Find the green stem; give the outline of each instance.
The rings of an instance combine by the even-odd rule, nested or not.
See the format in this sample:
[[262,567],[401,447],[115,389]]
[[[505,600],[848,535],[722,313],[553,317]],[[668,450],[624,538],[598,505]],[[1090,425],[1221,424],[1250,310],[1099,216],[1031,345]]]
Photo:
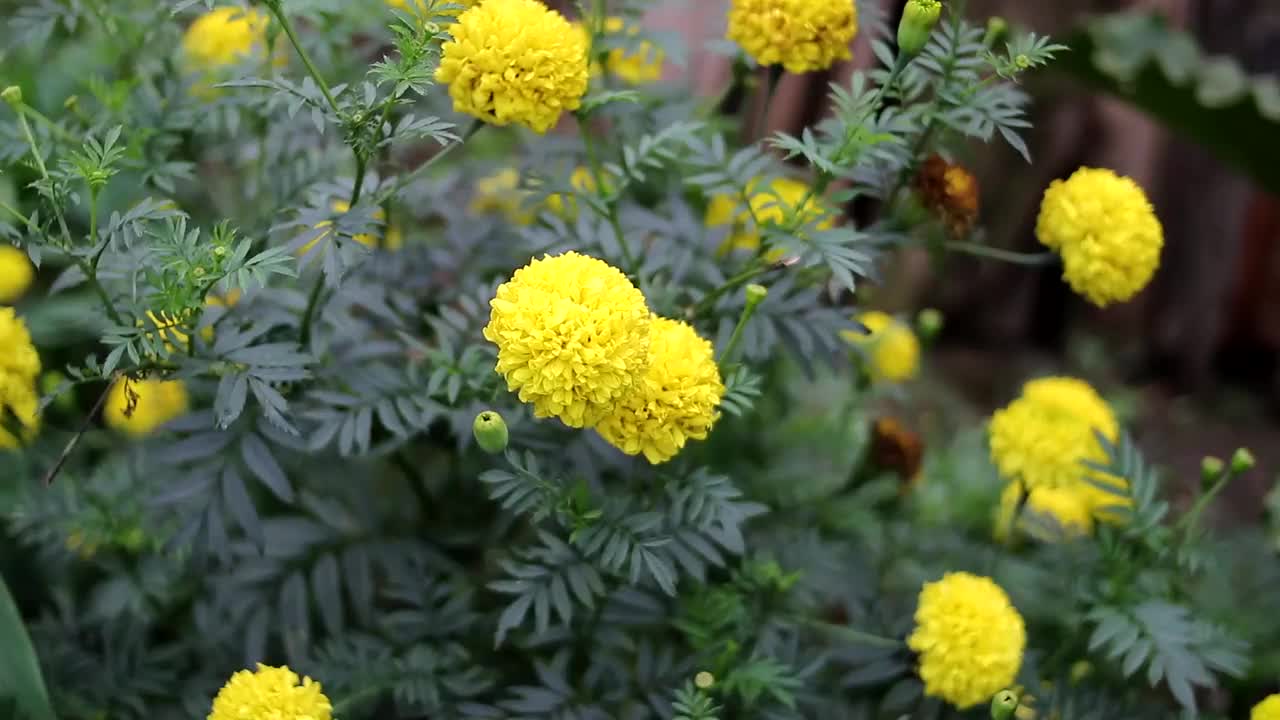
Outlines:
[[877,635],[846,626],[830,623],[812,618],[795,618],[799,623],[809,628],[837,639],[846,641],[851,644],[884,648],[889,649],[900,649],[905,647],[902,641]]
[[1222,472],[1218,479],[1207,491],[1202,493],[1188,511],[1177,523],[1177,528],[1184,532],[1185,541],[1190,541],[1198,526],[1203,513],[1217,496],[1235,476],[1234,472],[1229,468]]
[[721,355],[719,362],[722,374],[727,374],[728,367],[741,341],[745,328],[754,315],[762,298],[754,298],[748,290],[748,299],[728,342]]
[[473,136],[483,125],[481,121],[474,120],[459,141],[447,146],[406,175],[402,176],[395,182],[376,196],[376,203],[380,205],[388,199],[421,177],[436,163],[444,158],[457,147],[463,144]]
[[623,255],[624,262],[630,272],[635,272],[638,268],[635,258],[623,233],[614,200],[610,195],[604,182],[605,177],[602,166],[595,151],[594,143],[592,139],[586,116],[580,114],[578,124],[581,132],[589,167],[597,189],[604,201],[608,212],[607,218],[616,236]]
[[327,102],[336,115],[341,116],[341,111],[328,85],[311,59],[302,46],[298,37],[291,23],[283,10],[281,3],[277,0],[276,2],[268,2],[267,5],[280,23],[283,30],[293,46],[307,70],[319,87]]
[[352,191],[348,205],[350,209],[354,209],[361,196],[366,169],[366,159],[358,152],[356,152],[356,172]]
[[19,112],[34,119],[38,122],[43,125],[65,142],[73,144],[80,144],[80,139],[73,135],[68,131],[31,106],[24,103],[18,106]]
[[766,76],[764,95],[751,129],[751,135],[758,139],[764,138],[767,127],[768,112],[780,83],[783,69],[779,66],[769,66],[765,68]]
[[19,211],[0,199],[0,208],[8,212],[21,221],[22,221],[25,226],[29,226],[32,224],[29,218]]
[[730,278],[722,285],[714,289],[695,305],[686,310],[686,316],[692,319],[711,309],[722,296],[760,276],[774,270],[780,269],[786,266],[779,263],[775,263],[767,265],[748,269]]
[[304,348],[309,346],[315,314],[322,294],[324,282],[324,275],[322,271],[317,277],[308,298],[307,304],[301,322],[301,330],[300,343]]
[[944,244],[946,249],[971,255],[1004,261],[1015,264],[1030,266],[1042,266],[1050,264],[1057,258],[1053,252],[1037,253],[1022,253],[995,248],[975,243],[958,241],[951,241]]

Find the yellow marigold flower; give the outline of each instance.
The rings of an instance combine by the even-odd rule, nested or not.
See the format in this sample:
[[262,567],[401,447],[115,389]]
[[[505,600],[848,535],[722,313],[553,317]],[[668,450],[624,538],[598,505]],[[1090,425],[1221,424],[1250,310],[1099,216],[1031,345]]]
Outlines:
[[519,188],[520,175],[514,168],[504,168],[477,180],[473,197],[470,206],[471,212],[478,214],[494,212],[502,215],[509,221],[518,225],[528,225],[534,220],[534,212],[525,204],[530,192]]
[[920,594],[918,608],[915,615],[916,627],[908,638],[908,646],[919,655],[919,674],[925,685],[926,694],[940,698],[963,710],[989,701],[994,694],[1013,683],[1021,665],[1026,639],[1024,621],[1004,591],[991,579],[961,572],[946,574],[941,580],[925,584]]
[[1251,711],[1250,720],[1280,720],[1280,694],[1272,694],[1256,705]]
[[0,307],[0,363],[0,376],[12,376],[26,382],[34,382],[41,371],[41,362],[25,323],[16,313],[12,307]]
[[[23,441],[29,440],[39,428],[39,399],[34,381],[15,374],[0,372],[0,416],[11,415],[22,428]],[[7,423],[0,423],[0,449],[19,447],[22,442],[9,431]]]
[[570,427],[580,428],[598,423],[644,376],[648,364],[650,340],[650,314],[642,294],[621,271],[598,259],[573,252],[533,260],[499,287],[491,305],[491,317],[482,334],[499,348],[496,370],[523,402],[532,403],[536,417],[557,417]]
[[587,47],[582,37],[565,18],[536,0],[487,0],[462,13],[450,28],[452,38],[443,44],[441,61],[436,73],[437,81],[448,84],[455,109],[495,125],[522,124],[539,133],[544,133],[557,123],[562,112],[576,110],[588,86]]
[[236,6],[225,6],[215,8],[196,19],[187,29],[182,45],[187,58],[200,67],[206,68],[232,65],[265,51],[267,26],[269,22],[269,16],[255,9]]
[[690,439],[704,439],[719,416],[717,409],[725,391],[715,359],[713,346],[686,323],[654,316],[650,331],[649,367],[638,387],[621,399],[612,412],[597,425],[596,429],[605,440],[629,455],[643,454],[650,463],[658,464],[673,458]]
[[[791,178],[777,176],[764,188],[760,179],[754,179],[748,183],[746,190],[749,208],[743,207],[738,197],[731,195],[716,195],[710,199],[703,222],[709,227],[733,226],[732,232],[718,250],[723,254],[735,249],[753,251],[759,248],[761,243],[761,229],[754,223],[782,225],[798,212],[801,216],[803,225],[816,222],[818,229],[829,229],[834,223],[834,219],[821,199],[811,193],[809,185]],[[785,251],[778,247],[765,256],[772,261],[781,258]]]
[[1105,169],[1080,168],[1067,181],[1055,180],[1044,194],[1036,230],[1039,242],[1062,255],[1065,278],[1074,291],[1100,307],[1129,300],[1149,283],[1159,264],[1163,241],[1162,226],[1144,192],[1133,180]]
[[189,401],[185,383],[177,380],[170,381],[151,379],[137,380],[125,377],[115,382],[111,388],[103,410],[106,424],[110,427],[134,436],[148,435],[164,424],[184,414],[188,408]]
[[243,293],[240,288],[233,288],[225,293],[221,294],[210,293],[206,298],[206,305],[210,307],[227,308],[233,307],[241,300]]
[[[656,47],[648,41],[641,41],[634,49],[616,48],[610,51],[605,58],[604,70],[625,82],[634,85],[652,83],[661,79],[665,55],[661,48]],[[628,25],[621,17],[608,17],[605,22],[604,30],[606,34],[634,36],[639,33],[639,28],[634,25]]]
[[1040,487],[1027,496],[1023,512],[1053,521],[1059,533],[1046,534],[1038,532],[1035,522],[1026,522],[1026,516],[1018,517],[1018,507],[1024,495],[1022,488],[1017,482],[1008,484],[1002,494],[997,514],[995,536],[1001,540],[1007,538],[1018,520],[1023,520],[1023,526],[1038,537],[1048,540],[1087,535],[1093,531],[1093,497],[1078,487]]
[[[546,207],[554,213],[565,219],[572,219],[577,217],[578,205],[573,195],[554,193],[547,196],[545,200]],[[598,186],[593,171],[585,166],[578,166],[572,172],[570,178],[571,187],[581,193],[598,193]],[[605,193],[612,193],[614,188],[611,178],[603,172]]]
[[323,692],[320,684],[308,677],[301,678],[287,667],[274,667],[258,664],[255,671],[242,670],[235,673],[215,697],[207,720],[331,720],[332,705]]
[[11,245],[0,245],[0,304],[12,304],[22,297],[30,286],[34,278],[34,269],[25,252]]
[[869,311],[861,314],[856,318],[868,329],[869,335],[851,330],[841,331],[842,338],[865,351],[865,366],[874,381],[901,382],[915,378],[919,367],[920,343],[911,328],[890,315],[879,311]]
[[827,69],[837,60],[846,60],[851,57],[850,44],[857,31],[857,14],[854,0],[732,0],[726,37],[738,44],[761,65],[783,65],[788,72],[801,73]]
[[[300,247],[295,253],[300,256],[307,254],[319,242],[328,237],[333,221],[324,220],[314,227],[324,231]],[[389,250],[399,250],[403,245],[403,236],[398,226],[393,225],[386,230],[386,236],[383,248]],[[360,233],[351,238],[367,247],[374,248],[378,247],[379,237],[372,234]],[[330,204],[331,210],[336,213],[344,214],[351,209],[350,202],[343,200],[333,200]],[[385,209],[377,208],[372,215],[374,219],[385,223],[386,219]]]

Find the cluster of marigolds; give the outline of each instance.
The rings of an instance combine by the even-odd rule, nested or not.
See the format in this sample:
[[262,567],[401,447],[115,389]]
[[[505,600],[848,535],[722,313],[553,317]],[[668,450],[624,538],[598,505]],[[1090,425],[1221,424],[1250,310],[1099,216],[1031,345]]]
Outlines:
[[[711,344],[683,321],[656,316],[626,274],[599,259],[571,252],[532,260],[498,288],[484,337],[498,347],[496,370],[539,418],[556,418],[571,428],[592,428],[621,451],[661,463],[677,455],[688,440],[707,437],[725,391]],[[593,76],[606,71],[632,84],[655,81],[662,75],[663,53],[645,42],[634,51],[612,50],[595,63],[589,47],[593,33],[535,0],[452,0],[458,4],[435,78],[448,87],[456,110],[495,125],[519,124],[542,134],[579,106]],[[1088,535],[1097,522],[1122,522],[1124,507],[1100,485],[1123,489],[1123,480],[1097,472],[1086,478],[1081,462],[1106,460],[1095,433],[1114,441],[1120,429],[1112,409],[1082,380],[1054,377],[1034,380],[990,421],[990,456],[1008,484],[996,516],[996,535],[1006,539],[1028,514],[1049,520],[1061,537]],[[1062,256],[1064,278],[1076,292],[1098,306],[1129,300],[1151,280],[1163,245],[1162,227],[1140,187],[1108,170],[1084,168],[1046,190],[1036,230],[1040,242]],[[908,645],[915,653],[926,692],[963,709],[986,703],[1016,680],[1026,642],[1024,622],[1004,591],[989,578],[952,572],[923,588]],[[853,0],[731,0],[727,35],[760,65],[780,65],[791,73],[821,70],[848,57],[858,20]],[[334,710],[318,684],[287,669],[262,666],[236,673],[216,696],[209,719],[329,720]],[[819,197],[802,209],[810,188],[800,181],[782,178],[749,185],[746,209],[728,197],[710,199],[705,222],[731,229],[721,252],[760,247],[762,224],[783,224],[789,207],[821,227],[834,221]],[[190,70],[208,75],[195,94],[214,95],[213,71],[249,59],[265,60],[267,14],[236,7],[219,7],[191,23],[182,48]],[[40,360],[26,327],[12,307],[0,307],[0,410],[17,419],[19,436],[37,432]],[[123,379],[113,387],[104,412],[108,425],[132,434],[146,434],[187,410],[186,389],[175,381]],[[915,376],[920,348],[910,326],[883,312],[866,312],[858,317],[868,332],[850,333],[872,381],[898,382]],[[966,171],[935,156],[926,162],[915,185],[923,202],[941,215],[952,233],[966,234],[978,214],[976,181]],[[524,224],[534,221],[515,169],[480,180],[472,207]],[[900,47],[918,52],[942,9],[937,0],[911,0],[899,32]],[[0,246],[0,303],[14,303],[33,281],[32,269],[23,252]],[[401,243],[399,229],[389,228],[385,240],[361,235],[356,241],[394,251]],[[1257,706],[1254,720],[1280,720],[1280,695]],[[149,317],[158,332],[179,345],[189,339],[154,314]],[[597,176],[579,167],[570,180],[577,190],[595,191]],[[622,19],[609,17],[596,32],[636,34]],[[577,212],[572,199],[550,197],[547,208],[560,214]],[[426,10],[425,0],[386,0],[401,11]],[[0,447],[16,447],[23,440],[0,425]],[[502,422],[494,413],[482,413],[477,425]]]

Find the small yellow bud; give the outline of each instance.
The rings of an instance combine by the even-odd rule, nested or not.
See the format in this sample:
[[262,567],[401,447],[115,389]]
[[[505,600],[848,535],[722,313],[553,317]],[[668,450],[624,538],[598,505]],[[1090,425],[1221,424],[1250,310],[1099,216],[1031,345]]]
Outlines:
[[1241,447],[1234,452],[1231,459],[1231,469],[1234,474],[1241,474],[1251,470],[1256,464],[1256,460],[1249,449]]
[[913,56],[919,53],[925,46],[933,29],[938,22],[942,9],[942,4],[937,0],[909,0],[904,9],[898,29],[898,39],[899,51],[905,56]]
[[480,448],[489,454],[497,454],[506,449],[509,439],[508,429],[502,416],[495,411],[487,410],[477,414],[473,424],[473,434]]
[[1019,699],[1011,690],[1003,690],[996,694],[992,701],[991,708],[991,716],[992,720],[1009,720],[1013,717],[1019,706]]
[[0,92],[0,98],[12,106],[20,106],[23,102],[23,94],[21,88],[12,84]]
[[700,689],[705,690],[711,687],[714,683],[715,679],[712,673],[705,671],[701,671],[695,675],[694,682],[695,686]]
[[78,95],[70,95],[64,102],[64,108],[70,110],[75,109],[78,104]]
[[939,310],[932,308],[927,308],[920,311],[916,319],[917,330],[922,339],[930,340],[936,337],[941,331],[944,325],[945,319],[943,315]]

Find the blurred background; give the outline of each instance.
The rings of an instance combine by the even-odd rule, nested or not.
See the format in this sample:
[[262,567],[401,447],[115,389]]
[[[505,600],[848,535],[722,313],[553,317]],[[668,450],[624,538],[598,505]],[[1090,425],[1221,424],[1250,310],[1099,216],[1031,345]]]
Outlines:
[[[1035,253],[1034,225],[1043,188],[1082,165],[1111,168],[1138,181],[1147,191],[1166,229],[1166,245],[1160,270],[1151,286],[1132,302],[1098,310],[1070,292],[1056,266],[1032,268],[966,258],[951,258],[942,273],[922,249],[904,252],[874,292],[874,304],[901,314],[932,306],[945,312],[946,328],[926,362],[938,388],[955,387],[975,409],[975,417],[1007,402],[1027,376],[1064,372],[1087,377],[1105,391],[1147,450],[1191,490],[1204,454],[1228,455],[1237,444],[1254,449],[1262,470],[1232,488],[1225,522],[1259,519],[1280,459],[1280,0],[1083,0],[1067,3],[1014,0],[971,0],[962,11],[980,22],[997,15],[1016,28],[1049,34],[1073,49],[1028,82],[1035,100],[1030,165],[1003,143],[971,148],[956,157],[978,177],[981,190],[980,226],[992,246]],[[647,13],[645,25],[682,36],[690,51],[686,66],[669,63],[668,75],[687,78],[698,92],[714,98],[731,76],[730,59],[715,51],[715,41],[723,37],[726,0],[670,0]],[[784,77],[766,116],[768,130],[798,131],[824,114],[828,83],[846,83],[851,72],[875,63],[866,34],[859,33],[852,60],[826,73]],[[869,3],[861,8],[861,23],[896,22],[902,1],[885,3],[888,17],[876,17]]]

